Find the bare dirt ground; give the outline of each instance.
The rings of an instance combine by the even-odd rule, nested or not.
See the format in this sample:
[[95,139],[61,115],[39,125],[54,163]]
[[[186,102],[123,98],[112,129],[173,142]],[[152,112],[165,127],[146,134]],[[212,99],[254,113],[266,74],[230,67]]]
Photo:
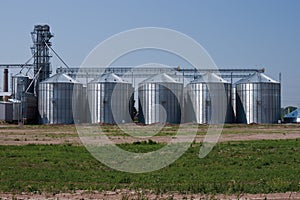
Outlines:
[[[149,192],[118,190],[120,191],[108,191],[102,192],[92,191],[76,191],[72,193],[46,194],[42,194],[24,193],[20,194],[4,193],[0,193],[0,199],[17,199],[21,200],[30,199],[99,199],[170,199],[253,199],[257,200],[268,199],[280,200],[285,199],[300,199],[300,192],[279,193],[267,194],[250,194],[228,195],[217,195],[213,196],[197,194],[190,195],[186,195],[174,193],[157,195]],[[9,125],[0,125],[0,145],[16,145],[39,144],[63,144],[82,145],[81,141],[74,125],[48,126],[27,126]],[[261,140],[276,140],[295,139],[300,138],[300,125],[247,125],[225,126],[218,142],[238,141]],[[117,143],[131,143],[137,141],[141,141],[141,139],[122,135],[118,132],[106,132],[110,139]],[[173,136],[154,136],[150,139],[159,142],[167,142],[177,137]],[[195,139],[196,142],[200,142],[204,139],[207,126],[201,127]],[[115,126],[108,126],[107,129],[115,129]]]
[[[66,144],[81,145],[81,141],[74,125],[45,126],[28,126],[6,125],[0,125],[0,145],[16,145],[39,144]],[[258,125],[238,126],[234,127],[225,127],[219,139],[219,142],[238,141],[261,140],[274,140],[295,139],[300,138],[300,125],[279,125],[269,126]],[[157,142],[168,142],[172,139],[176,139],[176,136],[154,136],[150,138],[136,138],[128,136],[116,131],[107,132],[107,136],[115,143],[130,143],[138,141],[150,139]],[[203,141],[207,127],[201,127],[194,141],[198,142]],[[111,129],[115,129],[115,126],[111,126]],[[184,141],[185,136],[180,139]],[[188,134],[185,138],[189,138]],[[176,129],[172,131],[176,132]],[[110,126],[105,128],[110,128]]]
[[31,199],[40,200],[50,199],[48,200],[64,200],[75,199],[77,200],[90,199],[112,200],[125,199],[123,200],[132,199],[136,200],[141,199],[157,200],[186,199],[191,199],[195,200],[206,199],[224,199],[255,200],[300,200],[300,193],[292,192],[283,193],[263,194],[249,194],[227,195],[221,195],[223,194],[215,195],[189,194],[184,195],[184,194],[173,193],[165,194],[161,194],[157,195],[150,192],[135,191],[123,190],[119,190],[115,191],[108,191],[104,192],[90,191],[89,192],[83,191],[76,191],[73,193],[47,194],[36,194],[30,193],[14,194],[10,194],[6,193],[1,195],[2,200],[10,199],[27,200]]

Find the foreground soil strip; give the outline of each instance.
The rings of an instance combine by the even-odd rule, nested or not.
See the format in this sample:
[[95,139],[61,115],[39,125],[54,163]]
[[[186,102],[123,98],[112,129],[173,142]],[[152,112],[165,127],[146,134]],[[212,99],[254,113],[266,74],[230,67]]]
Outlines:
[[[61,125],[53,126],[26,126],[22,127],[11,125],[0,125],[0,145],[16,145],[39,144],[66,144],[81,145],[81,142],[74,126]],[[300,127],[297,125],[289,125],[291,126],[283,125],[279,126],[259,125],[251,125],[247,126],[235,125],[223,128],[223,132],[219,139],[219,142],[239,141],[262,140],[275,140],[296,139],[300,138]],[[108,129],[114,130],[112,132],[108,132],[107,134],[111,140],[118,144],[125,143],[132,143],[138,141],[146,140],[150,139],[154,141],[167,143],[172,139],[177,139],[173,136],[154,136],[148,139],[128,137],[130,136],[124,136],[120,133],[116,131],[116,126],[108,126]],[[195,141],[199,142],[203,141],[206,128],[200,128],[200,135],[196,135]],[[174,131],[175,134],[176,129]]]
[[227,195],[220,194],[214,195],[190,194],[185,195],[176,193],[161,194],[157,195],[150,192],[139,191],[119,190],[116,191],[105,191],[101,192],[93,191],[76,191],[73,193],[69,193],[49,194],[45,193],[41,194],[27,193],[18,194],[4,193],[0,194],[0,195],[3,200],[10,199],[24,199],[28,200],[30,199],[49,200],[60,199],[58,200],[81,199],[101,199],[105,200],[107,199],[111,200],[120,199],[139,199],[143,198],[144,199],[154,200],[161,199],[159,200],[170,199],[229,199],[250,200],[248,199],[263,200],[267,199],[270,200],[283,200],[287,199],[300,200],[300,193],[298,192],[277,193],[267,194],[249,194]]

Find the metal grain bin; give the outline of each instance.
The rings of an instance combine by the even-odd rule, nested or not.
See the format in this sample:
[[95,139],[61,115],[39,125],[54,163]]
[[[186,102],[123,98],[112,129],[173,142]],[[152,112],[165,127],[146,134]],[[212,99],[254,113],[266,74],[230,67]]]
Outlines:
[[140,83],[138,88],[139,110],[139,122],[145,124],[162,123],[166,122],[167,123],[177,124],[181,122],[181,108],[183,88],[183,84],[176,81],[165,73],[163,73],[149,78]]
[[281,87],[280,83],[272,79],[261,73],[254,73],[248,77],[236,82],[236,102],[237,122],[249,124],[254,123],[266,124],[273,123],[277,123],[280,118],[281,108]]
[[231,101],[231,84],[222,78],[217,75],[213,73],[207,73],[193,81],[186,86],[185,91],[185,122],[192,122],[200,124],[210,124],[231,123],[233,120],[233,111]]
[[[13,76],[12,77],[12,91],[14,99],[21,100],[22,96],[26,90],[28,87],[28,93],[33,93],[34,84],[33,84],[30,85],[31,82],[33,80],[28,76],[24,74],[20,73],[17,74]],[[29,88],[29,84],[30,86],[30,88]]]
[[132,118],[131,113],[132,109],[133,93],[133,89],[132,84],[124,81],[119,77],[113,73],[109,73],[101,75],[101,77],[95,80],[90,82],[87,86],[87,93],[89,105],[91,123],[105,123],[109,124],[124,123],[128,123],[132,122]]
[[13,121],[18,122],[22,119],[22,108],[21,106],[22,104],[20,100],[13,99],[9,99],[8,101],[13,104],[12,113],[13,111]]
[[0,121],[13,122],[13,103],[9,102],[6,102],[0,101]]
[[74,123],[72,108],[72,98],[80,99],[82,96],[82,84],[76,81],[67,75],[65,74],[59,73],[47,79],[39,84],[38,109],[39,113],[40,123],[45,124],[70,124]]

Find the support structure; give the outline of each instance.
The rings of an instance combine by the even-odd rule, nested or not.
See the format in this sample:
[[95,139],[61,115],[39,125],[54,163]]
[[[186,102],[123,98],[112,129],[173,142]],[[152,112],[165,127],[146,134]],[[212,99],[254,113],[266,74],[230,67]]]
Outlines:
[[8,70],[6,67],[4,70],[3,85],[3,92],[8,92]]
[[49,48],[51,45],[50,39],[54,36],[53,35],[50,31],[50,26],[48,25],[34,25],[34,30],[31,34],[33,43],[32,52],[34,59],[34,64],[33,62],[34,70],[34,76],[37,77],[35,83],[35,95],[38,95],[38,84],[42,81],[50,77],[51,71],[50,59]]
[[178,76],[182,76],[186,78],[194,78],[206,72],[212,72],[220,74],[224,78],[242,78],[252,73],[257,72],[262,73],[266,70],[264,68],[260,69],[256,68],[245,68],[223,69],[194,69],[190,67],[181,68],[177,67],[163,68],[148,67],[138,68],[133,68],[129,66],[126,67],[112,66],[108,68],[98,67],[78,68],[74,67],[70,68],[58,68],[55,73],[64,73],[74,78],[97,78],[101,73],[108,72],[112,72],[119,76],[126,78],[146,78],[152,75],[155,75],[161,73],[166,73],[170,75]]

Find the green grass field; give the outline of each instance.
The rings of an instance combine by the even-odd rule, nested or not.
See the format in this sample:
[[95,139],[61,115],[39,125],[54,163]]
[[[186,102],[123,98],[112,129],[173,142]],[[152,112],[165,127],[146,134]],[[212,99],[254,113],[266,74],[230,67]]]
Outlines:
[[[17,193],[22,192],[47,192],[51,193],[70,192],[77,190],[112,190],[125,188],[130,189],[149,189],[156,193],[165,193],[169,192],[215,194],[219,193],[226,194],[255,193],[269,193],[293,191],[300,191],[300,139],[292,140],[255,141],[222,143],[217,145],[209,155],[203,159],[198,158],[200,144],[193,144],[187,152],[179,159],[169,166],[157,171],[141,174],[133,174],[112,170],[94,159],[84,147],[68,145],[37,145],[15,146],[0,146],[0,191]],[[165,144],[159,144],[151,143],[120,144],[121,148],[136,152],[147,152],[161,147]]]

